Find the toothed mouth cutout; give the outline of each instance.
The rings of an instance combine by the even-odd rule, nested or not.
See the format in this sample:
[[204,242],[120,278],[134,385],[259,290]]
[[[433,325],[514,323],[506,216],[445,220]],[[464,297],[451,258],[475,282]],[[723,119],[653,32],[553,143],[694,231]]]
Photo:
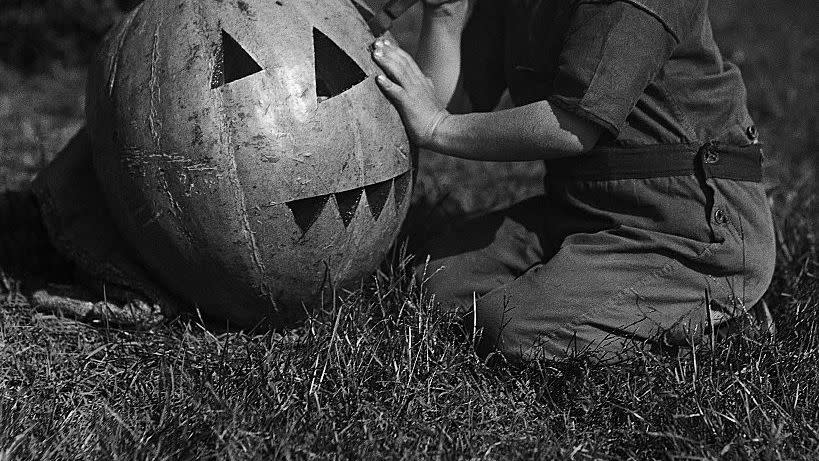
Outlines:
[[374,221],[378,221],[391,196],[396,210],[400,210],[407,198],[411,180],[411,172],[408,171],[392,179],[367,186],[346,191],[291,201],[286,203],[302,233],[306,234],[322,213],[332,198],[340,218],[347,228],[352,222],[361,199],[365,197],[371,214]]

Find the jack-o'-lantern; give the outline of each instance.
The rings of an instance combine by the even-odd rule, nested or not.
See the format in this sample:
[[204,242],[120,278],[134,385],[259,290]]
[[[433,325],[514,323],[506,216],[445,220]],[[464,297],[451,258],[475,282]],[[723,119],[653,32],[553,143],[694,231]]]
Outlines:
[[136,256],[166,287],[207,314],[220,315],[248,327],[265,318],[282,325],[304,316],[305,307],[317,306],[332,289],[361,278],[376,267],[394,239],[408,208],[411,189],[411,151],[399,116],[373,81],[378,71],[368,52],[374,38],[365,23],[369,10],[351,0],[146,0],[109,33],[90,72],[87,117],[94,148],[94,166],[111,215]]

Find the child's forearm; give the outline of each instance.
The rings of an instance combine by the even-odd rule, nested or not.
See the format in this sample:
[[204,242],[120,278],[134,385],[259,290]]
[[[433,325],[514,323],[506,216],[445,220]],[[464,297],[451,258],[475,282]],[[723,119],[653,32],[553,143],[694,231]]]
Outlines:
[[496,112],[452,115],[446,111],[435,87],[416,62],[403,50],[386,40],[379,39],[374,43],[373,58],[386,73],[377,77],[376,82],[399,111],[411,141],[419,147],[433,150],[448,155],[477,160],[512,161],[551,159],[579,154],[589,150],[596,144],[602,130],[596,125],[557,107],[552,106],[548,101],[542,101],[516,108]]
[[450,115],[442,120],[432,134],[432,138],[428,148],[446,155],[476,160],[491,161],[518,161],[551,159],[579,154],[590,150],[596,143],[602,130],[593,124],[559,108],[552,106],[547,100],[520,107],[489,113],[476,113],[460,115]]
[[460,48],[461,44],[461,36],[466,17],[466,1],[461,4],[449,4],[436,7],[425,6],[421,34],[416,59],[422,71],[433,80],[437,97],[444,105],[448,105],[454,94],[460,76],[461,66]]

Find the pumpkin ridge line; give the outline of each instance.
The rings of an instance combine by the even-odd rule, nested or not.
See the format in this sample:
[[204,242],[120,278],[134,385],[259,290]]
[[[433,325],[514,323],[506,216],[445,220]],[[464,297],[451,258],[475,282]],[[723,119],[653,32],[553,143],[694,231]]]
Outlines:
[[238,203],[242,228],[247,240],[247,245],[251,252],[251,258],[258,271],[259,281],[259,289],[265,295],[270,296],[269,289],[266,294],[264,281],[266,277],[266,269],[262,261],[261,253],[255,238],[250,222],[247,204],[247,199],[242,182],[239,177],[239,171],[235,151],[229,146],[233,146],[230,123],[225,108],[225,92],[220,92],[219,102],[221,102],[222,129],[227,138],[225,146],[229,160],[229,166],[228,177],[234,188],[234,198]]
[[158,87],[157,70],[157,64],[159,60],[159,31],[163,23],[164,16],[160,16],[159,21],[155,29],[153,36],[153,46],[151,58],[149,86],[150,90],[149,94],[150,100],[148,119],[152,137],[155,143],[157,148],[160,148],[161,138],[160,130],[162,125],[161,121],[157,121],[158,115],[156,107],[161,97],[161,91]]
[[234,153],[231,153],[232,164],[233,168],[232,182],[236,188],[236,198],[239,202],[240,210],[240,217],[243,229],[248,242],[248,246],[251,250],[252,259],[259,272],[260,279],[263,281],[266,275],[266,270],[262,262],[260,250],[256,241],[254,233],[251,226],[244,188],[238,176],[238,168],[236,162]]
[[116,79],[118,72],[118,66],[121,55],[121,51],[125,41],[130,34],[134,20],[140,13],[145,3],[140,3],[127,17],[121,29],[117,35],[117,40],[116,51],[109,65],[108,74],[109,78],[108,85],[108,96],[111,97],[116,83]]

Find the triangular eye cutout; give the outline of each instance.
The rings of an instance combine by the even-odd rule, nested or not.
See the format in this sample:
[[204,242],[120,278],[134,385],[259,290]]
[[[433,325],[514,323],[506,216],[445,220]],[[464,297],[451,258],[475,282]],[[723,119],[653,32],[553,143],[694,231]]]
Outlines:
[[234,38],[225,31],[221,30],[221,42],[217,48],[216,53],[216,59],[212,83],[212,89],[218,88],[224,85],[256,73],[262,71],[261,67],[241,46]]
[[335,196],[340,215],[344,223],[345,227],[348,227],[354,217],[360,201],[363,190],[360,188],[354,190],[336,193]]
[[370,185],[365,187],[365,191],[369,207],[374,220],[378,220],[389,197],[392,186],[392,180],[386,181]]
[[367,78],[366,73],[341,48],[322,32],[314,28],[313,30],[315,61],[316,87],[317,97],[319,102],[339,95]]
[[351,0],[351,2],[355,7],[364,20],[366,22],[367,22],[374,17],[374,14],[368,10],[363,6],[356,1],[355,0]]
[[290,209],[293,215],[295,221],[304,235],[316,221],[318,219],[331,195],[325,195],[292,201],[286,204]]

